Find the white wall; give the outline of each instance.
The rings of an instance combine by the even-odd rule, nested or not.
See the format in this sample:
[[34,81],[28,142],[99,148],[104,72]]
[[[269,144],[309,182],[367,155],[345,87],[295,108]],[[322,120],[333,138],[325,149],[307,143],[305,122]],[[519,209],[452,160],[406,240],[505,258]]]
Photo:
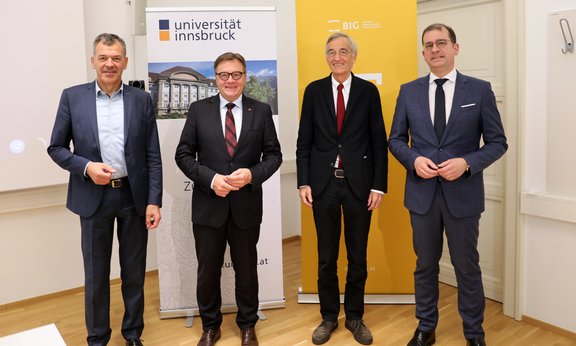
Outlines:
[[[525,0],[525,21],[523,30],[525,30],[525,54],[525,91],[523,108],[524,127],[519,130],[524,133],[522,161],[523,165],[523,192],[521,201],[523,214],[522,275],[523,314],[536,319],[576,333],[576,319],[573,314],[576,309],[576,301],[573,296],[576,291],[576,278],[574,266],[576,262],[576,224],[574,220],[576,213],[576,201],[559,199],[546,195],[546,155],[548,106],[547,102],[548,40],[548,16],[551,11],[576,9],[576,2],[572,0]],[[574,164],[573,148],[566,148],[567,164]],[[576,23],[571,23],[574,36]]]
[[[84,281],[80,246],[80,229],[78,217],[65,209],[66,185],[61,185],[0,193],[0,305],[82,286]],[[295,172],[295,145],[298,121],[297,71],[295,19],[295,1],[269,0],[243,1],[242,6],[277,6],[279,101],[280,127],[279,135],[285,162],[281,169],[282,216],[283,238],[300,234],[300,204],[297,194]],[[124,81],[148,78],[139,74],[137,66],[145,66],[146,58],[134,43],[143,37],[134,36],[134,7],[141,4],[142,0],[125,1],[109,0],[94,1],[84,0],[84,26],[77,29],[85,33],[87,58],[92,55],[92,42],[95,36],[102,32],[115,32],[126,40],[129,66],[124,75]],[[228,0],[164,1],[148,1],[148,7],[187,6],[238,6],[238,1]],[[148,247],[147,270],[157,269],[155,236],[151,232]],[[111,278],[120,277],[116,247],[112,261]],[[88,81],[95,76],[87,60]],[[47,111],[47,116],[55,116],[56,109]],[[76,3],[78,0],[60,0]],[[57,22],[63,18],[51,18]],[[61,14],[49,13],[52,17]]]

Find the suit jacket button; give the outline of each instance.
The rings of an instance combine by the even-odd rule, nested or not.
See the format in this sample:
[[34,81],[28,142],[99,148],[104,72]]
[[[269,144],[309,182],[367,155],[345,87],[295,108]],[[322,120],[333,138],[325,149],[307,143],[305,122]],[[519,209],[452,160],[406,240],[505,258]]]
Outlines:
[[338,148],[342,148],[342,145],[340,144],[339,143]]

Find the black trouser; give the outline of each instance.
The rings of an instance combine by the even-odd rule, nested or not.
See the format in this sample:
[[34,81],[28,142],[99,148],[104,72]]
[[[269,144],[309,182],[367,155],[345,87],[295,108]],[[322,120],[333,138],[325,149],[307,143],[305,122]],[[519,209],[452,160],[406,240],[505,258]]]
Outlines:
[[259,304],[258,296],[257,249],[257,243],[259,238],[260,226],[243,229],[237,227],[230,215],[222,227],[213,227],[194,224],[193,229],[198,265],[197,296],[198,305],[203,325],[203,330],[220,328],[222,321],[221,307],[222,303],[220,281],[221,283],[221,274],[227,242],[230,247],[230,253],[235,273],[235,297],[238,310],[236,321],[239,328],[243,329],[254,326],[258,319],[257,315]]
[[332,178],[321,195],[314,197],[313,204],[313,211],[316,229],[318,245],[318,289],[322,318],[331,321],[337,321],[340,307],[340,296],[337,269],[337,261],[339,253],[342,211],[344,216],[344,232],[348,263],[344,300],[344,307],[347,319],[357,320],[363,318],[365,284],[367,277],[367,262],[366,258],[368,237],[372,212],[368,211],[367,200],[360,200],[352,193],[346,179]]

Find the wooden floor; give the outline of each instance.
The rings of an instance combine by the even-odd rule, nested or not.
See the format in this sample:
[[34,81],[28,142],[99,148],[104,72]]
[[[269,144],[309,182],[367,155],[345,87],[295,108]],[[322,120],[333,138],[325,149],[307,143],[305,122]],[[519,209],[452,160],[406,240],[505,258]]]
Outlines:
[[[316,304],[297,304],[297,290],[300,284],[300,243],[298,239],[288,241],[283,245],[284,273],[284,291],[286,298],[286,308],[265,311],[268,320],[258,322],[256,329],[260,344],[274,346],[311,345],[311,333],[320,321],[319,308]],[[79,292],[50,298],[43,298],[23,304],[14,304],[0,312],[0,337],[47,324],[55,323],[68,346],[85,345],[85,333],[83,309],[83,293]],[[485,322],[486,340],[489,345],[526,345],[545,346],[576,345],[576,341],[523,322],[518,322],[503,315],[501,304],[487,300]],[[201,333],[201,321],[196,317],[192,328],[185,328],[183,318],[159,320],[159,294],[157,273],[153,272],[148,275],[145,289],[146,293],[145,328],[142,338],[146,346],[196,345]],[[406,345],[416,326],[413,305],[367,305],[364,320],[373,333],[374,345]],[[456,289],[446,285],[441,285],[440,296],[440,321],[437,331],[437,345],[465,345],[460,319],[458,315]],[[123,312],[119,283],[112,286],[111,323],[113,331],[110,345],[125,345],[119,330]],[[235,314],[229,314],[224,317],[222,328],[222,337],[217,346],[240,345],[239,332],[235,324]],[[326,346],[358,345],[344,326],[344,317],[341,312],[338,328]]]

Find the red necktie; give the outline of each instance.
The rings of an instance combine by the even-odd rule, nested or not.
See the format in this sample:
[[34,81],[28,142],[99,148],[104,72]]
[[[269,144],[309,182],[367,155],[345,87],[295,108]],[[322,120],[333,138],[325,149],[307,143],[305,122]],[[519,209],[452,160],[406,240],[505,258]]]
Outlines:
[[337,88],[338,92],[337,97],[337,109],[336,113],[337,127],[338,134],[340,135],[344,119],[345,113],[345,108],[344,99],[342,91],[343,87],[343,84],[339,84]]
[[[345,114],[345,107],[343,94],[342,90],[343,88],[343,84],[339,84],[337,88],[338,93],[337,96],[337,105],[336,114],[337,130],[339,136],[341,132]],[[343,166],[342,157],[340,154],[338,157],[338,168],[342,168]]]
[[235,107],[235,103],[229,103],[226,105],[227,109],[225,123],[225,140],[228,152],[230,156],[233,156],[237,143],[236,134],[236,129],[233,114],[231,109]]

